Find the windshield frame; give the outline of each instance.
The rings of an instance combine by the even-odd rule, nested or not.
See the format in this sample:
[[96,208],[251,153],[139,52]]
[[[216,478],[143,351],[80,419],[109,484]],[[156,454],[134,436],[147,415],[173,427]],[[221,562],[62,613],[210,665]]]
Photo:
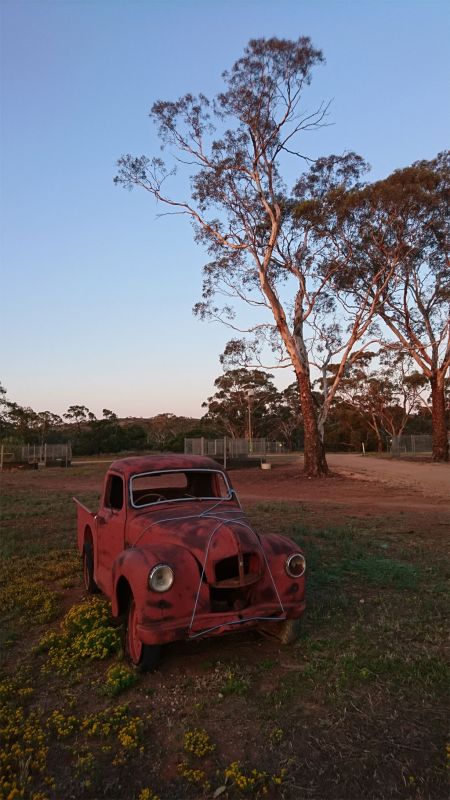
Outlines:
[[[129,504],[132,509],[139,510],[155,506],[161,507],[169,503],[171,504],[181,502],[191,502],[195,500],[216,501],[227,501],[233,499],[234,491],[229,482],[227,475],[221,470],[190,467],[188,468],[180,468],[148,471],[134,474],[129,479],[128,486]],[[220,475],[223,479],[228,492],[227,496],[197,497],[190,497],[172,498],[136,505],[133,501],[133,479],[154,475],[175,474],[180,473],[187,474],[192,472],[197,473],[203,473],[216,474]]]

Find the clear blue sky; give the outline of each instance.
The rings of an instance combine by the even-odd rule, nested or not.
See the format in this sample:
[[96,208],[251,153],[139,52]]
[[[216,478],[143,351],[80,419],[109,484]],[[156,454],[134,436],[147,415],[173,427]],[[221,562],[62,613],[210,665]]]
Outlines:
[[[449,145],[449,3],[441,0],[189,0],[1,0],[1,242],[2,296],[0,316],[1,356],[0,378],[11,399],[35,409],[63,413],[71,403],[85,404],[98,415],[105,406],[122,415],[150,416],[163,411],[197,416],[221,369],[218,358],[230,334],[225,328],[195,320],[190,310],[200,294],[204,254],[193,241],[191,228],[182,217],[156,219],[155,203],[144,192],[127,192],[112,185],[116,159],[124,152],[158,154],[159,146],[147,112],[155,99],[174,99],[188,91],[212,94],[221,88],[220,74],[240,56],[249,38],[275,36],[288,38],[309,35],[328,61],[314,73],[310,104],[332,98],[331,127],[309,134],[308,147],[311,156],[354,149],[372,164],[374,179],[420,158],[430,158]],[[284,370],[279,385],[287,385],[293,377]]]

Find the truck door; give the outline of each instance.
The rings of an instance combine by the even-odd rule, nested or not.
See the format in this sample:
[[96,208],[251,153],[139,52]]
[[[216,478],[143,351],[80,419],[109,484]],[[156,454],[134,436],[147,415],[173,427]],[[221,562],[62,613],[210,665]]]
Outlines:
[[111,597],[113,588],[112,573],[112,564],[119,554],[124,550],[126,515],[124,480],[122,476],[114,473],[109,473],[106,482],[103,504],[97,517],[96,563],[97,567],[95,579],[100,588],[107,596]]

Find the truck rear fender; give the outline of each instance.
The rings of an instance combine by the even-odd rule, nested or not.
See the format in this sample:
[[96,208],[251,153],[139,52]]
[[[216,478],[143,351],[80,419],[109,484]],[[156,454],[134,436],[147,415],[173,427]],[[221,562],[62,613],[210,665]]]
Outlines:
[[96,525],[95,514],[80,502],[77,498],[73,498],[77,509],[77,543],[80,554],[82,554],[84,545],[87,541],[93,544],[93,534],[96,529]]

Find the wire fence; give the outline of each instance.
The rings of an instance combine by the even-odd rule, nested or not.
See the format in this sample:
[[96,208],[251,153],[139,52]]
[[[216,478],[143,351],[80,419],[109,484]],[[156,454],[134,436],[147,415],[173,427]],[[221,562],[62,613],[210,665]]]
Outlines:
[[70,443],[64,444],[14,445],[2,443],[0,446],[0,470],[17,466],[30,466],[34,467],[57,466],[62,466],[66,467],[71,464],[72,454]]
[[222,461],[225,457],[230,459],[237,458],[260,457],[262,458],[270,454],[275,454],[285,452],[285,449],[280,441],[270,441],[264,438],[254,438],[250,439],[226,437],[218,439],[208,439],[204,437],[198,438],[186,438],[184,441],[184,453],[190,455],[201,455],[220,458]]
[[390,451],[392,455],[398,455],[407,454],[411,455],[418,454],[427,454],[432,452],[432,435],[420,434],[418,435],[409,435],[393,436],[391,444]]
[[[287,449],[280,441],[270,441],[264,438],[253,438],[255,439],[225,437],[218,439],[208,439],[204,437],[186,438],[184,442],[184,453],[191,455],[203,455],[221,459],[229,459],[258,457],[263,458],[268,455],[286,453]],[[420,454],[421,455],[432,454],[432,436],[428,434],[416,434],[414,435],[403,435],[393,437],[390,444],[390,453],[395,456]]]

